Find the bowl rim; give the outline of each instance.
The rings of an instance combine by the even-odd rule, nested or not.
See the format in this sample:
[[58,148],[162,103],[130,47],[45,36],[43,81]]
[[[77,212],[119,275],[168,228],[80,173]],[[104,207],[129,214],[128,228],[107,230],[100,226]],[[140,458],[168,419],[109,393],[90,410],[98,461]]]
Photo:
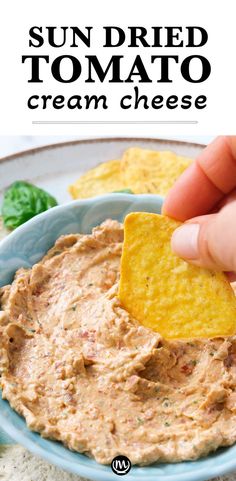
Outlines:
[[164,201],[164,197],[158,194],[136,194],[117,192],[102,194],[98,196],[90,197],[84,199],[80,199],[72,200],[63,204],[57,205],[52,207],[47,210],[36,215],[21,225],[10,232],[7,236],[0,240],[0,248],[6,244],[11,240],[17,238],[18,234],[22,233],[28,229],[28,227],[38,224],[42,220],[47,217],[53,216],[56,210],[59,213],[65,210],[75,207],[80,207],[94,204],[101,201],[108,201],[117,202],[122,199],[129,201],[133,199],[134,201],[143,200],[159,201],[162,205]]

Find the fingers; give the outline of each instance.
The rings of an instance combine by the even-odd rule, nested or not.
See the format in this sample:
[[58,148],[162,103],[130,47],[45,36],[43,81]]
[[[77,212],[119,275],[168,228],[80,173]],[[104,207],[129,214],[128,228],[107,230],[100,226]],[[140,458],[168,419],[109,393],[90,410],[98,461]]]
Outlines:
[[236,186],[236,136],[219,136],[212,143],[207,146],[197,160],[200,167],[208,178],[222,193],[227,194]]
[[217,212],[225,206],[230,203],[236,200],[236,188],[232,190],[228,195],[224,197],[216,207],[216,211],[214,212]]
[[215,204],[219,203],[223,196],[222,192],[216,187],[211,182],[199,166],[197,162],[194,162],[180,177],[169,192],[163,205],[162,212],[164,214],[182,221],[184,221],[188,219],[208,212],[214,208]]
[[[230,283],[234,283],[233,282],[235,283],[236,279],[236,273],[234,272],[229,271],[231,272],[226,272],[227,277]],[[236,286],[231,286],[234,287]]]
[[172,248],[175,253],[186,260],[196,265],[213,270],[220,270],[230,272],[232,277],[232,272],[236,272],[236,200],[225,206],[219,213],[193,219],[177,229],[172,236]]
[[162,213],[183,221],[192,217],[210,212],[230,191],[236,187],[236,136],[231,137],[219,137],[206,147],[197,159],[181,176],[170,191],[163,205]]

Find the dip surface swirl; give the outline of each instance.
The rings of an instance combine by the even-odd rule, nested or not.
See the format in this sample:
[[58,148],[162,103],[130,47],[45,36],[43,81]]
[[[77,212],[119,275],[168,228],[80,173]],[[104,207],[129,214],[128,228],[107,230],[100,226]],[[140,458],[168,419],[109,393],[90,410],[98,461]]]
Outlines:
[[198,458],[222,446],[232,445],[236,440],[236,337],[216,338],[211,340],[165,341],[156,333],[142,326],[123,309],[117,297],[121,251],[123,238],[123,226],[115,221],[108,220],[88,235],[69,235],[60,237],[54,246],[42,260],[31,268],[18,270],[12,284],[0,289],[0,353],[2,394],[16,411],[24,417],[30,429],[39,432],[45,437],[61,441],[72,450],[82,452],[94,458],[100,463],[110,463],[116,455],[125,454],[133,463],[148,464],[154,462],[173,462]]

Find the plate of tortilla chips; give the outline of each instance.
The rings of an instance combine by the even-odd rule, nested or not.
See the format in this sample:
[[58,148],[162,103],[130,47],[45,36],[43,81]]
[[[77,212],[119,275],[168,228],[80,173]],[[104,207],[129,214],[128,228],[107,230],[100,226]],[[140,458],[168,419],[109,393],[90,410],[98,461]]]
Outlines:
[[164,197],[175,181],[204,147],[198,144],[157,139],[135,138],[101,138],[99,139],[81,140],[51,145],[22,152],[0,159],[0,204],[3,217],[0,216],[0,239],[13,229],[32,217],[57,204],[63,204],[71,200],[82,199],[115,192],[120,192],[136,194],[158,194]]
[[160,195],[165,195],[176,179],[196,156],[200,153],[204,146],[199,144],[156,139],[134,138],[103,138],[95,139],[81,140],[50,145],[22,152],[0,159],[0,200],[4,190],[8,185],[17,180],[26,180],[38,186],[46,189],[51,195],[55,196],[60,204],[67,202],[73,198],[85,198],[106,193],[127,189],[131,190],[135,193],[156,193]]

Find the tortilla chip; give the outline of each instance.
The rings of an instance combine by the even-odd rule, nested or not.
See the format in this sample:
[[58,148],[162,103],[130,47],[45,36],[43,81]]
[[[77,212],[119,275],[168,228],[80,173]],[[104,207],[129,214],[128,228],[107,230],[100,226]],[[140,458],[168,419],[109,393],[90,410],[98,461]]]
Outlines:
[[120,160],[113,160],[103,163],[102,163],[95,168],[90,170],[79,178],[74,184],[70,185],[68,189],[71,195],[74,199],[81,198],[86,198],[123,189],[126,187],[121,177]]
[[125,151],[121,161],[121,168],[125,182],[136,194],[143,193],[156,193],[165,196],[178,178],[191,163],[191,159],[177,155],[172,152],[166,151],[155,151],[138,148],[130,148]]
[[145,326],[157,331],[165,338],[207,338],[236,334],[236,299],[224,273],[214,272],[191,265],[172,253],[170,242],[172,233],[181,224],[160,214],[140,213],[130,213],[125,220],[125,236],[121,264],[121,275],[119,291],[119,297],[123,306],[127,309],[132,316]]
[[179,156],[171,152],[163,151],[154,151],[138,148],[131,148],[125,151],[121,160],[113,160],[99,165],[82,176],[73,184],[69,186],[69,191],[74,199],[91,197],[106,193],[128,189],[137,194],[148,193],[154,193],[165,196],[175,181],[190,164],[193,160]]

